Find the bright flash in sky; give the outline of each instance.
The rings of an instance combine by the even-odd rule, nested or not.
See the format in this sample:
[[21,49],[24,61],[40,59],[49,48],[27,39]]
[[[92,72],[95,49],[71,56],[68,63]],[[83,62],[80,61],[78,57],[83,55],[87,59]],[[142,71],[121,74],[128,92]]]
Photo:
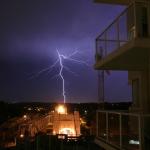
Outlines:
[[84,61],[76,59],[73,58],[73,56],[79,53],[79,51],[75,51],[69,55],[68,56],[66,55],[61,54],[57,48],[57,52],[58,58],[52,65],[48,67],[43,69],[40,71],[35,75],[30,78],[36,77],[45,72],[46,72],[50,73],[53,69],[55,66],[59,64],[60,68],[59,70],[59,74],[56,75],[58,78],[59,76],[62,81],[62,90],[63,102],[66,103],[66,97],[65,82],[65,78],[63,72],[64,70],[69,72],[75,75],[77,74],[75,73],[68,68],[68,67],[64,65],[63,60],[70,61],[78,64],[82,64],[88,66],[90,65]]

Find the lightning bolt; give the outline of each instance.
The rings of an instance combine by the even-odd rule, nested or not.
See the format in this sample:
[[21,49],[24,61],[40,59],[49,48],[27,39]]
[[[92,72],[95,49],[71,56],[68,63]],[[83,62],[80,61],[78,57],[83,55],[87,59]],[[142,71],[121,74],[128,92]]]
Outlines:
[[63,60],[67,60],[78,64],[82,64],[87,66],[89,67],[90,65],[84,61],[75,59],[73,58],[72,57],[78,53],[79,53],[78,51],[74,51],[74,52],[67,56],[60,53],[58,49],[57,48],[57,52],[58,58],[52,65],[48,67],[43,69],[34,75],[29,78],[31,79],[37,77],[41,74],[45,72],[47,72],[49,74],[58,63],[60,67],[59,74],[55,75],[55,77],[60,77],[62,81],[62,90],[63,102],[66,103],[66,97],[65,84],[65,80],[63,75],[63,71],[65,70],[73,74],[74,75],[78,75],[72,71],[67,67],[63,64]]
[[64,100],[63,98],[64,103],[66,103],[66,99],[65,90],[65,81],[63,76],[63,72],[62,74],[64,66],[63,65],[62,58],[66,59],[65,58],[65,57],[59,53],[58,49],[57,52],[59,59],[60,66],[60,70],[59,74],[62,80],[62,93]]

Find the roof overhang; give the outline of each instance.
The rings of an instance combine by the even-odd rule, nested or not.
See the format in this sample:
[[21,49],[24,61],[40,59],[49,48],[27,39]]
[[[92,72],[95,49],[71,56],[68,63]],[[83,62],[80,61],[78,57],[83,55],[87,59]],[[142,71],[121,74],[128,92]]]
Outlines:
[[122,5],[128,5],[134,0],[94,0],[94,2],[99,3],[113,4],[114,4],[117,5],[115,4]]

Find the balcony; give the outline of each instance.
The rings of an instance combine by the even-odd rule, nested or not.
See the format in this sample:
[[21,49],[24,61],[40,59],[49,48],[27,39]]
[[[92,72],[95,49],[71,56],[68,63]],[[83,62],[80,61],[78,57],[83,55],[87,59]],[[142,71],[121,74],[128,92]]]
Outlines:
[[130,5],[111,23],[96,39],[96,53],[95,57],[96,57],[95,69],[103,70],[134,70],[132,71],[141,70],[147,68],[148,62],[148,50],[150,47],[150,40],[148,30],[148,11],[147,6],[148,6],[147,2],[135,2]]
[[113,150],[117,149],[122,150],[149,150],[150,148],[150,132],[149,127],[150,119],[150,115],[146,115],[130,113],[117,112],[111,111],[97,111],[97,134],[96,143],[103,147],[105,149]]
[[114,4],[123,5],[127,5],[133,1],[131,0],[94,0],[94,2],[99,3],[103,3]]

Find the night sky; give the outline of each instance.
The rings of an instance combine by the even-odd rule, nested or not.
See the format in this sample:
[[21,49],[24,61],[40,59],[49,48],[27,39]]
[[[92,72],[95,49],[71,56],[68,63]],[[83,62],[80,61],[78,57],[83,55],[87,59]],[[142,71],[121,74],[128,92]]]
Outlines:
[[[31,77],[43,69],[51,65],[56,61],[57,57],[56,49],[59,49],[61,54],[68,55],[77,50],[80,52],[73,57],[76,59],[85,61],[90,65],[88,66],[65,60],[64,64],[77,74],[76,76],[68,72],[64,72],[66,84],[66,90],[67,102],[97,102],[97,72],[93,69],[95,50],[95,39],[114,19],[124,8],[121,6],[99,4],[95,4],[92,0],[4,0],[0,2],[0,70],[1,68],[0,77],[0,100],[15,102],[32,101],[55,102],[62,102],[62,82],[60,78],[53,78],[54,75],[58,74],[59,66],[55,67],[53,71],[48,74],[46,72],[32,79]],[[129,100],[130,98],[129,86],[127,80],[127,74],[122,72],[118,74],[111,72],[112,75],[106,76],[106,97],[109,101],[119,100],[117,101]],[[116,85],[116,81],[121,84]]]

